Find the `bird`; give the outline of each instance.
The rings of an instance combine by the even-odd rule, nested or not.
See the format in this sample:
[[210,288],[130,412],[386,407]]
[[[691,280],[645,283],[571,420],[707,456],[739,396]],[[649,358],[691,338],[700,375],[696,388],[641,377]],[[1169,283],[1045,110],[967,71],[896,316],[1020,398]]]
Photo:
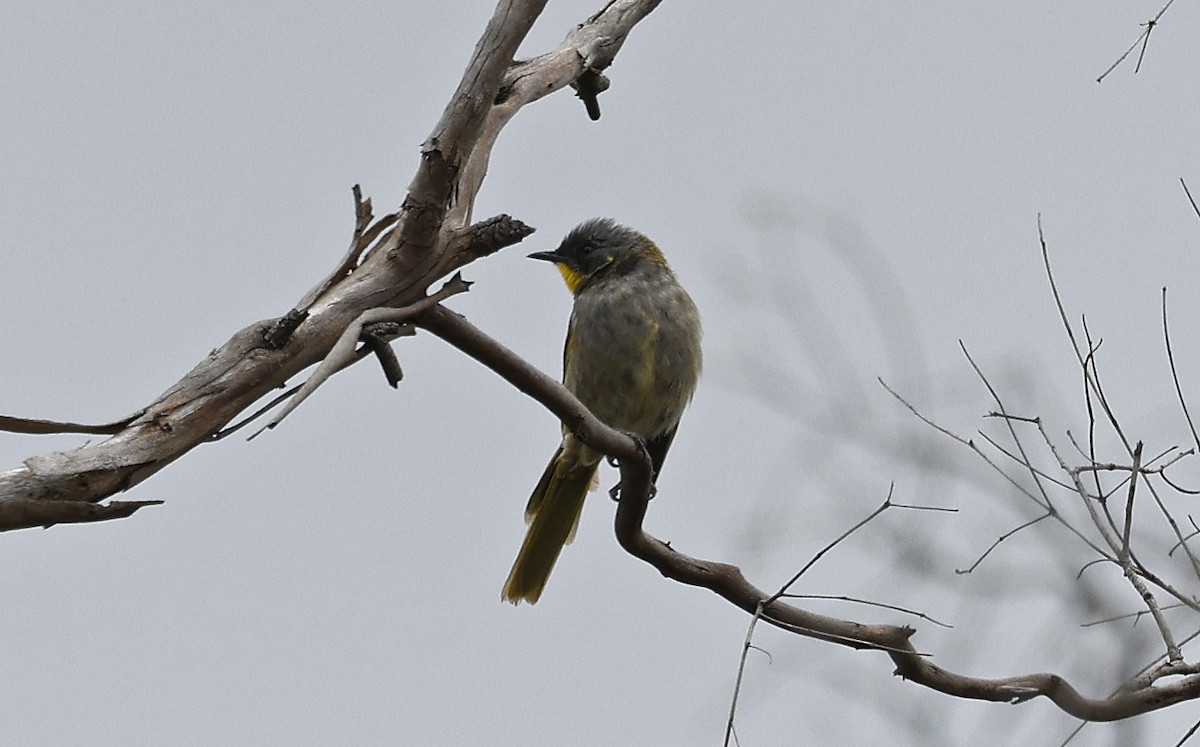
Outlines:
[[[563,384],[603,423],[641,438],[651,459],[656,482],[682,416],[693,397],[702,368],[700,315],[694,302],[676,278],[660,249],[647,236],[606,217],[585,221],[570,231],[555,250],[531,253],[529,257],[555,264],[574,298],[563,354]],[[524,516],[528,525],[521,548],[501,592],[503,601],[537,603],[564,545],[572,541],[587,493],[596,488],[598,464],[604,455],[585,445],[563,425],[561,443],[529,498]]]

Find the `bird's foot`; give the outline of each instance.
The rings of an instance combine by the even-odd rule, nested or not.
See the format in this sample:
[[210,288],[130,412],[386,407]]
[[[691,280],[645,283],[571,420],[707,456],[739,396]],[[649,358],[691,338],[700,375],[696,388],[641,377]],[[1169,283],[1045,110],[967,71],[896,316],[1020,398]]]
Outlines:
[[[621,483],[617,482],[608,492],[609,496],[613,501],[618,502],[621,500],[620,494],[621,492]],[[656,497],[657,491],[657,487],[652,482],[650,489],[648,500],[652,500]]]
[[[645,438],[639,434],[628,430],[621,430],[625,435],[632,439],[644,458],[648,456],[648,450]],[[621,483],[619,482],[609,490],[609,497],[614,501],[620,501]],[[652,499],[656,496],[657,489],[654,483],[657,476],[656,474],[651,474],[651,485],[648,499]],[[606,458],[610,465],[619,469],[619,460],[611,456]]]

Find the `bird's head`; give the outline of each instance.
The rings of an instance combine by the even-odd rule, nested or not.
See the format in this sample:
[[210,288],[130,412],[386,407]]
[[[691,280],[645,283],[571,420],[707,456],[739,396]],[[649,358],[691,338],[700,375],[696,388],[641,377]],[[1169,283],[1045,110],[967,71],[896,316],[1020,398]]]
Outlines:
[[556,250],[532,253],[528,257],[553,262],[559,270],[572,293],[577,294],[594,279],[627,274],[645,261],[666,268],[665,259],[655,244],[642,234],[605,217],[586,221],[570,231]]

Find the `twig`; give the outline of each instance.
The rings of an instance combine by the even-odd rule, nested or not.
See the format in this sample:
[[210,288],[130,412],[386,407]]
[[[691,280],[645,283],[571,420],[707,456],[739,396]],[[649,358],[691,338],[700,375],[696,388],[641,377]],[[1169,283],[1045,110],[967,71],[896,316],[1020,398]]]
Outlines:
[[1196,200],[1194,199],[1183,178],[1180,178],[1180,182],[1191,205],[1195,213],[1200,217],[1200,206],[1198,206]]
[[286,400],[298,391],[302,385],[297,385],[280,394],[248,416],[210,436],[210,440],[217,441],[229,436],[244,427],[275,407],[282,402]]
[[[1011,420],[1006,417],[1004,422],[1021,458],[1020,462],[1029,473],[1042,499],[1043,506],[1049,513],[1057,513],[1049,494],[1022,443]],[[970,365],[989,393],[999,412],[1007,416],[1007,409],[995,388],[980,367],[972,357],[963,341],[959,339],[959,346]],[[1041,427],[1040,420],[1036,423]]]
[[965,569],[956,568],[955,573],[959,575],[966,575],[972,573],[982,562],[1001,542],[1023,530],[1045,519],[1055,515],[1053,512],[1048,512],[1036,518],[1022,524],[998,536],[988,548],[970,566]]
[[[1079,624],[1081,628],[1086,628],[1123,620],[1133,618],[1135,628],[1138,621],[1144,616],[1148,614],[1148,610],[1140,610],[1132,612]],[[1162,611],[1182,608],[1186,606],[1180,603],[1161,606]]]
[[1170,549],[1167,553],[1168,557],[1172,557],[1175,550],[1182,546],[1188,540],[1200,534],[1200,527],[1197,527],[1195,520],[1189,514],[1188,519],[1193,528],[1193,531],[1177,542]]
[[[800,594],[789,594],[782,595],[786,598],[809,599],[841,601],[866,605],[897,611],[923,619],[935,625],[952,630],[954,626],[937,620],[924,613],[904,607],[842,595]],[[900,504],[892,504],[898,508]]]
[[[1174,490],[1185,495],[1200,495],[1200,489],[1188,489],[1176,483],[1168,477],[1164,471],[1160,476],[1166,484]],[[1185,454],[1190,455],[1195,453],[1194,449],[1189,449]]]
[[[1088,354],[1085,359],[1084,372],[1086,385],[1090,385],[1110,426],[1119,438],[1128,453],[1132,454],[1132,447],[1121,426],[1115,412],[1109,404],[1105,390],[1100,379],[1096,354],[1101,346],[1103,341],[1093,341],[1085,314],[1081,319],[1081,324],[1088,346]],[[1090,447],[1094,450],[1094,432],[1090,437]],[[1093,453],[1090,460],[1097,461]]]
[[1056,486],[1071,490],[1071,485],[1047,473],[1041,469],[1022,461],[1022,458],[1006,449],[998,442],[989,435],[982,431],[977,431],[978,435],[999,452],[1026,470],[1034,471],[1044,479]]
[[1138,441],[1135,447],[1133,462],[1130,471],[1129,483],[1122,536],[1121,552],[1119,558],[1128,559],[1130,555],[1130,540],[1132,528],[1133,508],[1138,476],[1141,470],[1141,460],[1144,442]]
[[773,595],[767,599],[766,604],[768,605],[780,598],[812,567],[827,553],[855,532],[873,520],[894,505],[891,501],[894,489],[894,482],[889,487],[888,495],[883,503],[864,518],[859,521],[821,549]]
[[1174,747],[1180,747],[1190,739],[1200,727],[1200,721],[1196,721],[1190,728],[1180,739],[1180,740],[1176,742]]
[[731,699],[727,720],[724,739],[724,747],[729,747],[731,739],[735,739],[734,732],[734,726],[735,716],[749,650],[752,648],[752,638],[755,627],[762,614],[764,603],[759,602],[748,626],[741,651],[735,679],[735,684]]
[[956,513],[960,510],[954,507],[932,506],[897,503],[894,502],[890,505],[894,508],[921,511],[925,511],[951,513]]
[[1168,0],[1166,4],[1161,8],[1154,18],[1141,25],[1146,28],[1123,54],[1107,69],[1097,79],[1098,83],[1102,82],[1120,63],[1126,59],[1129,55],[1140,43],[1142,47],[1135,70],[1135,74],[1139,71],[1149,38],[1150,34],[1168,8],[1173,4],[1174,0]]
[[1152,20],[1145,24],[1146,28],[1142,45],[1135,68],[1135,74],[1140,72],[1140,68],[1145,55],[1151,33],[1156,24],[1156,22]]
[[412,326],[394,322],[379,322],[373,324],[365,325],[362,330],[361,339],[366,347],[375,355],[381,366],[386,381],[393,389],[398,388],[398,384],[403,380],[403,371],[395,352],[390,344],[390,340],[402,335],[411,335],[416,333]]

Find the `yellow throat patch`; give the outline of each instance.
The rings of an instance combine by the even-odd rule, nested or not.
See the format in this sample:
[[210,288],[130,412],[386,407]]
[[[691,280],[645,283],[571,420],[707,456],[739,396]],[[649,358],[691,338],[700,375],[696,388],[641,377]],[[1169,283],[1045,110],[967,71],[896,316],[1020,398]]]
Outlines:
[[587,276],[572,269],[565,264],[557,261],[555,265],[563,277],[570,291],[573,295],[577,293],[585,281]]
[[[574,269],[562,262],[555,262],[555,265],[564,279],[571,293],[577,295],[589,276]],[[668,268],[665,257],[653,242],[646,239],[640,248],[641,257],[663,268]],[[606,263],[600,267],[606,266],[616,258],[611,254],[606,256]]]

